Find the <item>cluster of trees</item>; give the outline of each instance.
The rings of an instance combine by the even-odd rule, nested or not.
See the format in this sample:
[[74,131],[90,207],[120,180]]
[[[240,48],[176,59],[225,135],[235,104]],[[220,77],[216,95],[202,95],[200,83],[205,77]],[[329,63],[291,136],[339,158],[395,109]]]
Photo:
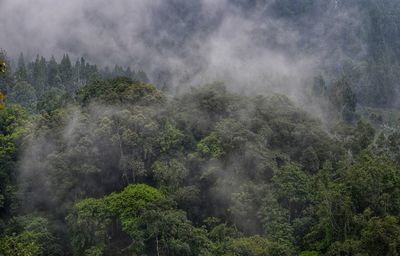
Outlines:
[[400,253],[400,132],[381,133],[354,113],[356,100],[345,79],[338,80],[326,94],[323,80],[316,78],[313,91],[329,102],[330,109],[337,112],[336,125],[328,129],[319,121],[293,103],[285,95],[245,96],[230,92],[221,82],[194,88],[174,97],[168,96],[152,85],[125,77],[109,79],[93,79],[66,98],[64,104],[49,106],[46,111],[32,112],[29,108],[8,102],[0,115],[0,255],[241,255],[396,255]]
[[0,77],[0,90],[3,94],[7,94],[7,98],[9,102],[20,104],[30,112],[33,113],[50,110],[64,103],[64,99],[74,94],[91,80],[103,78],[103,79],[121,76],[128,77],[134,80],[149,82],[146,73],[140,70],[135,72],[130,67],[126,68],[116,65],[112,70],[108,67],[101,69],[94,65],[87,62],[83,57],[76,60],[73,65],[68,54],[64,54],[59,64],[53,55],[48,61],[45,57],[37,55],[34,61],[26,63],[23,54],[21,53],[15,66],[10,62],[5,51],[0,51],[0,59],[7,61],[7,66],[6,73]]
[[[59,62],[39,56],[34,61],[26,63],[22,54],[15,66],[0,75],[0,89],[6,96],[5,104],[0,111],[0,256],[83,255],[173,255],[270,256],[297,255],[307,256],[330,255],[400,255],[400,132],[396,129],[380,129],[381,117],[374,118],[374,126],[362,118],[359,110],[364,106],[387,107],[397,106],[399,71],[400,5],[395,1],[354,0],[338,1],[335,7],[358,11],[364,26],[340,36],[341,54],[350,62],[327,67],[323,72],[329,79],[317,76],[311,84],[310,98],[329,119],[323,123],[300,108],[283,95],[258,95],[246,96],[230,92],[221,82],[197,87],[175,96],[167,95],[149,83],[145,73],[118,66],[101,69],[81,58],[72,63],[67,53]],[[269,8],[258,8],[266,2],[234,0],[238,7],[260,9],[285,21],[296,23],[305,33],[319,9],[331,4],[324,0],[290,0],[274,1]],[[309,42],[303,42],[302,49],[317,49]],[[169,74],[165,74],[156,79],[163,85]],[[181,12],[187,16],[192,7],[188,4]],[[5,52],[0,52],[0,59],[8,60]],[[350,34],[362,39],[354,42]]]

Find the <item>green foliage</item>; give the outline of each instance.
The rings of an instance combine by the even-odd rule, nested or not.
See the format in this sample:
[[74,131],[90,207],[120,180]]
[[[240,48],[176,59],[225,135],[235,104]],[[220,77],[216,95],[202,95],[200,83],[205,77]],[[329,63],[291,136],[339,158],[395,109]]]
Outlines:
[[159,137],[159,141],[162,153],[167,153],[174,149],[178,149],[176,148],[182,143],[183,137],[184,136],[182,132],[171,124],[171,123],[167,122],[164,129],[160,135]]
[[47,220],[41,217],[31,216],[23,216],[16,219],[15,225],[21,227],[18,234],[14,232],[1,238],[0,241],[0,255],[9,256],[19,255],[24,256],[38,256],[49,255],[53,256],[61,254],[61,249],[56,245],[55,238],[49,230],[49,224]]
[[383,153],[398,164],[400,164],[400,132],[396,130],[394,132],[390,133],[387,137],[382,133],[379,141],[381,144],[376,146],[378,146],[383,152],[381,153]]
[[31,242],[29,238],[25,237],[31,235],[29,234],[22,234],[24,235],[14,236],[9,236],[3,237],[0,241],[0,251],[1,255],[8,256],[33,256],[40,255],[40,249],[38,245],[34,242]]
[[159,185],[173,190],[177,190],[183,183],[188,174],[188,171],[182,163],[176,159],[172,159],[166,162],[156,161],[153,166],[154,170],[154,179]]
[[18,154],[20,150],[19,146],[22,138],[25,133],[24,127],[27,118],[27,114],[19,105],[6,105],[6,109],[0,110],[0,163],[1,161],[0,170],[0,217],[7,219],[13,214],[13,208],[15,203],[15,196],[16,188],[12,186],[16,182],[17,176],[15,172],[16,165],[17,167]]
[[96,99],[105,103],[110,104],[122,103],[142,105],[148,105],[157,103],[161,103],[164,99],[164,97],[159,90],[158,90],[152,85],[137,81],[134,81],[128,78],[122,77],[108,80],[96,80],[78,92],[78,99],[82,104],[86,104],[93,99]]
[[313,251],[304,251],[302,252],[301,252],[299,256],[318,256],[321,255],[317,252]]
[[[397,231],[400,200],[398,133],[384,133],[376,139],[376,130],[365,121],[343,122],[328,133],[320,121],[299,108],[284,95],[244,96],[229,91],[220,83],[197,87],[179,96],[168,98],[153,86],[127,78],[102,79],[94,77],[86,87],[80,73],[87,68],[83,59],[68,65],[68,57],[64,56],[62,68],[52,58],[49,63],[38,58],[33,86],[37,99],[36,109],[30,107],[30,116],[18,105],[8,104],[0,113],[0,158],[0,231],[1,249],[9,254],[37,255],[300,255],[376,255],[379,249],[390,254],[398,250]],[[348,81],[342,81],[331,90],[337,113],[344,107],[354,110]],[[9,96],[12,101],[32,90],[25,81],[19,81]],[[48,81],[59,82],[70,87],[57,86],[47,87]],[[120,74],[128,72],[117,66],[113,72]],[[24,217],[26,212],[45,217]],[[46,76],[44,80],[41,69],[44,62]],[[24,104],[32,97],[27,97],[19,103]],[[62,98],[77,91],[76,95]]]
[[270,194],[268,194],[264,199],[262,207],[260,211],[261,216],[265,234],[268,238],[279,243],[291,245],[294,241],[293,233],[294,231],[293,227],[290,222],[290,214],[288,210],[280,205],[276,199]]
[[213,133],[206,137],[198,143],[197,147],[200,153],[213,158],[218,158],[222,156],[224,151],[221,145],[221,141],[220,140],[215,133]]
[[336,242],[331,245],[328,252],[327,251],[327,255],[333,255],[331,256],[338,255],[356,255],[365,256],[369,254],[364,254],[360,248],[360,241],[356,240],[349,240],[351,239],[340,242]]
[[77,255],[83,252],[93,254],[106,251],[110,241],[109,227],[112,223],[114,218],[118,218],[120,222],[121,227],[115,227],[121,229],[132,239],[130,247],[133,251],[139,252],[144,250],[144,244],[146,235],[145,230],[141,230],[141,225],[145,224],[144,219],[154,207],[152,204],[164,197],[155,189],[145,185],[132,185],[127,187],[121,193],[114,193],[102,199],[86,199],[76,204],[73,211],[67,218],[72,236],[71,243]]
[[51,112],[63,106],[65,101],[65,96],[63,91],[57,88],[52,88],[43,93],[40,98],[39,97],[36,104],[36,108],[39,113],[42,112]]
[[271,242],[266,239],[259,236],[254,236],[252,237],[242,238],[231,240],[228,246],[227,251],[224,255],[229,256],[262,256],[266,255],[277,256],[285,256],[294,255],[290,248],[288,248],[283,245],[276,243]]
[[[321,14],[333,13],[342,19],[343,10],[354,17],[341,20],[344,29],[322,34],[337,45],[325,47],[326,59],[321,61],[319,75],[310,82],[307,109],[317,108],[324,120],[318,120],[295,104],[287,96],[277,94],[259,95],[234,93],[220,82],[191,88],[176,96],[168,97],[149,82],[146,72],[118,66],[100,69],[81,58],[72,63],[69,54],[64,54],[58,63],[54,56],[47,60],[38,54],[33,61],[26,62],[22,53],[14,66],[4,50],[0,50],[0,161],[0,256],[80,255],[292,255],[310,256],[323,255],[400,255],[400,133],[398,129],[398,103],[400,59],[400,4],[396,1],[334,1],[312,0],[248,1],[234,0],[235,8],[250,16],[254,7],[261,22],[263,15],[280,19],[278,23],[313,38],[336,20]],[[287,42],[270,40],[273,46],[295,49],[305,54],[312,53],[321,40]],[[166,89],[173,73],[161,71],[156,83]],[[327,23],[314,19],[323,15]],[[331,55],[340,55],[340,60],[330,59]],[[373,126],[359,117],[368,117]],[[186,8],[174,8],[185,14]],[[255,31],[263,39],[262,29]]]
[[76,204],[74,209],[67,218],[72,236],[71,237],[71,244],[75,254],[79,255],[80,253],[90,251],[93,253],[104,247],[107,242],[107,230],[108,226],[111,222],[111,215],[106,206],[104,200],[87,199]]
[[262,203],[262,198],[266,191],[264,186],[248,182],[249,183],[243,184],[237,188],[235,192],[232,193],[231,198],[232,201],[230,206],[229,211],[232,216],[233,221],[242,232],[247,235],[252,234],[259,234],[263,231],[261,221],[258,214],[260,207]]
[[19,104],[31,112],[36,110],[36,96],[34,87],[29,84],[30,83],[24,82],[19,82],[15,84],[15,85],[12,92],[8,95],[7,100],[10,102]]
[[350,190],[354,205],[359,212],[363,212],[367,208],[380,215],[391,214],[396,215],[400,212],[398,210],[400,206],[399,189],[400,184],[398,167],[397,169],[388,159],[381,157],[375,157],[366,153],[361,155],[355,164],[347,168],[344,173],[343,182]]
[[297,166],[287,165],[277,172],[273,178],[274,190],[275,196],[282,206],[289,210],[290,217],[288,218],[292,219],[300,215],[301,211],[307,207],[311,200],[310,196],[311,192],[311,188],[310,179],[304,172],[300,170]]
[[[127,187],[120,193],[113,193],[101,199],[86,199],[75,205],[73,213],[69,215],[67,219],[71,230],[73,248],[76,248],[76,254],[78,255],[83,252],[90,255],[95,255],[112,251],[113,235],[110,231],[111,226],[115,226],[111,229],[121,229],[130,239],[128,246],[130,251],[137,253],[151,252],[164,253],[168,252],[174,255],[207,255],[207,251],[211,248],[211,243],[205,235],[204,229],[194,228],[186,218],[186,214],[182,211],[174,209],[172,204],[156,189],[146,185],[140,184],[138,185],[131,185]],[[119,254],[123,252],[114,251],[114,253]]]
[[367,149],[371,145],[375,138],[375,130],[370,123],[361,120],[354,126],[350,126],[346,124],[342,123],[335,127],[334,131],[340,139],[343,145],[347,149],[355,155],[359,154],[363,150]]
[[368,255],[374,256],[381,255],[398,255],[400,252],[400,227],[399,223],[398,218],[391,216],[388,216],[380,218],[378,217],[371,218],[367,226],[362,233],[362,246],[365,251]]

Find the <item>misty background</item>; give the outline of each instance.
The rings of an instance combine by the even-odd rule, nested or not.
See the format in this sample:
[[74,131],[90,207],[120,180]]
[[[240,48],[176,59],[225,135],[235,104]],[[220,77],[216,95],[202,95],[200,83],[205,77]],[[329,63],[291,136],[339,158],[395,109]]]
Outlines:
[[82,56],[101,67],[119,65],[143,69],[149,76],[151,81],[160,87],[166,84],[172,88],[183,87],[224,80],[228,87],[238,89],[242,92],[261,91],[266,88],[278,89],[290,95],[298,95],[303,85],[310,82],[312,77],[321,74],[332,77],[341,72],[344,63],[357,63],[365,59],[368,54],[365,29],[362,24],[363,18],[357,1],[323,0],[285,1],[265,0],[261,1],[219,0],[168,0],[164,1],[120,0],[116,5],[104,0],[86,1],[73,0],[69,1],[41,0],[37,1],[11,0],[1,0],[0,5],[0,23],[1,45],[12,59],[16,59],[22,49],[27,59],[33,59],[37,53],[48,58],[53,54],[59,59],[65,52],[76,58]]

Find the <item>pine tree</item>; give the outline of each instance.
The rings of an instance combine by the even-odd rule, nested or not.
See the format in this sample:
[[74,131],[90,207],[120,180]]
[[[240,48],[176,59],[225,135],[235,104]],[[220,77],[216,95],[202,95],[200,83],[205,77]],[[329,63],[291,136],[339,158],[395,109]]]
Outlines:
[[41,95],[44,93],[45,89],[47,73],[46,69],[46,61],[44,57],[39,57],[39,55],[37,55],[34,64],[33,62],[32,81],[33,85],[37,94],[37,95]]
[[71,93],[75,91],[75,88],[73,88],[73,84],[72,80],[73,74],[71,62],[68,54],[65,54],[62,59],[60,65],[60,75],[62,83],[64,86],[67,92]]
[[47,84],[49,88],[56,87],[60,87],[61,85],[61,81],[58,68],[58,65],[54,57],[55,56],[52,56],[47,66]]
[[81,82],[81,67],[79,59],[77,59],[73,67],[73,74],[72,81],[73,79],[74,88],[80,88],[83,84]]
[[16,80],[21,81],[27,81],[28,79],[27,71],[24,59],[23,53],[21,51],[19,58],[18,57],[18,62],[17,69],[15,74]]

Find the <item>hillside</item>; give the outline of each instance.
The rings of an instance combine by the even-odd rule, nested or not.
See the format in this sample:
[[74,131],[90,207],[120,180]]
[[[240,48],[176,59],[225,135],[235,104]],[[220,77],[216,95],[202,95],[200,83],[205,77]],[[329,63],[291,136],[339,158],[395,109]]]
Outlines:
[[74,0],[56,3],[48,0],[38,0],[37,4],[20,1],[0,0],[0,35],[7,34],[0,42],[0,60],[3,64],[0,74],[0,256],[198,256],[330,256],[345,255],[394,256],[400,254],[400,106],[398,102],[400,74],[400,2],[393,0],[251,0],[153,0],[122,0],[113,4],[100,0],[90,2]]

